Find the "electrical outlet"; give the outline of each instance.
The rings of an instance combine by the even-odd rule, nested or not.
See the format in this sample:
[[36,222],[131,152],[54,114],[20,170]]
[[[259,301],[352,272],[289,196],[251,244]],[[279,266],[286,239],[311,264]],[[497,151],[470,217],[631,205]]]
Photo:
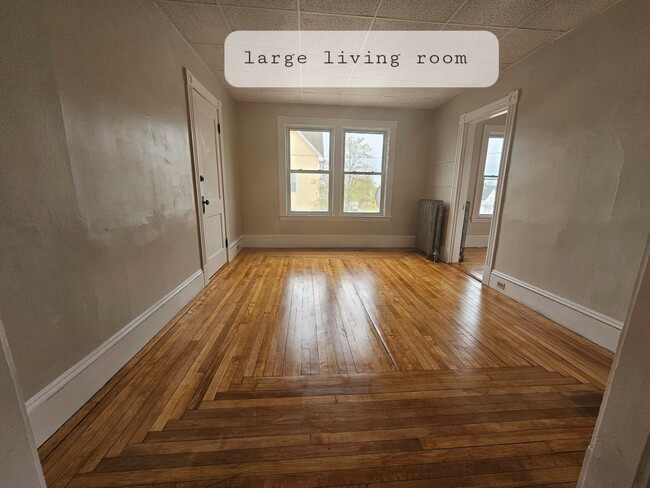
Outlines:
[[505,290],[505,283],[500,281],[497,281],[497,287],[502,290]]

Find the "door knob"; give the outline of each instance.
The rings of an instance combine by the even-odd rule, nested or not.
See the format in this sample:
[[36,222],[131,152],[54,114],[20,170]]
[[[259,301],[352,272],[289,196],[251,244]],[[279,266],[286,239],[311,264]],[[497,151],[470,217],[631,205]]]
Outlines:
[[210,204],[210,201],[202,196],[202,210],[204,214],[205,212],[205,207]]

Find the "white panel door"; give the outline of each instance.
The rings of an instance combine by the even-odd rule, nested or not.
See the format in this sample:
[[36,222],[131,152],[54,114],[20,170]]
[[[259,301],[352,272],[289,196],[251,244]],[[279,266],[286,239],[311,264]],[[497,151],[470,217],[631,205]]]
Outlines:
[[197,91],[193,89],[192,101],[193,105],[195,138],[196,144],[196,158],[199,172],[200,212],[203,223],[203,250],[204,272],[207,280],[227,262],[227,255],[225,239],[225,229],[224,206],[220,143],[218,130],[219,118],[218,109]]

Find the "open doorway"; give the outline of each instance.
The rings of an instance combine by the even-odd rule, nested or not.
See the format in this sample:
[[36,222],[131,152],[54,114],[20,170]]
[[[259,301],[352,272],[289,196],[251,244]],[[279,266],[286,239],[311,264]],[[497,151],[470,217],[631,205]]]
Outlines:
[[493,266],[498,234],[500,212],[505,190],[505,184],[511,148],[518,92],[514,91],[508,96],[468,113],[461,115],[459,129],[453,187],[450,208],[450,230],[448,246],[448,261],[469,275],[486,284]]

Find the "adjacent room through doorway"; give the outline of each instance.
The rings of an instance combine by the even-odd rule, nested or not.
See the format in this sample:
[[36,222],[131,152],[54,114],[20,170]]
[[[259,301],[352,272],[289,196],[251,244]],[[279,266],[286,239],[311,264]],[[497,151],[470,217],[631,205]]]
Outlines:
[[499,215],[505,191],[505,176],[508,166],[514,130],[515,112],[518,95],[515,91],[509,96],[472,111],[461,116],[455,172],[455,194],[450,205],[450,220],[455,226],[450,234],[451,241],[449,257],[449,262],[462,271],[483,283],[488,284],[496,250],[499,227]]

